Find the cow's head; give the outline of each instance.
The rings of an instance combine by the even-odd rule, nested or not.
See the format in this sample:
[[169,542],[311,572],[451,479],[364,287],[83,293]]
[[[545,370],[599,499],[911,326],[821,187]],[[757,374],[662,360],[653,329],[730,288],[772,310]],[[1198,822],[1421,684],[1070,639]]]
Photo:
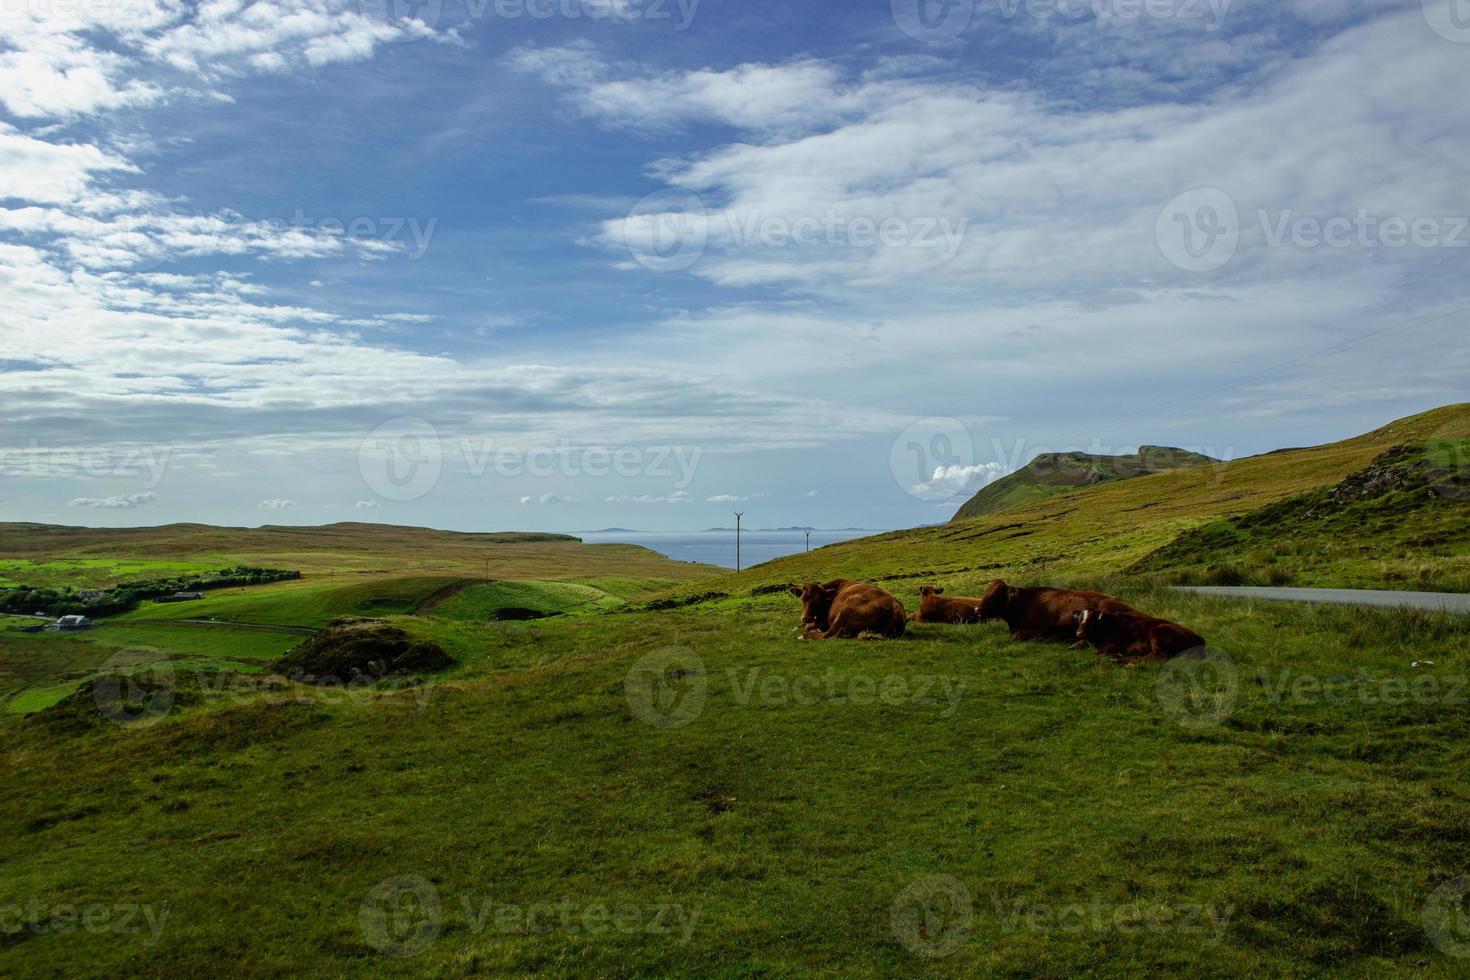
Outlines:
[[789,591],[802,600],[803,605],[802,626],[808,628],[829,629],[829,617],[830,609],[838,590],[818,583],[813,582],[801,587],[792,586]]
[[927,598],[933,595],[942,595],[944,592],[944,588],[925,585],[920,587],[919,592],[922,598]]
[[1008,609],[1010,594],[1013,590],[1002,580],[997,579],[991,582],[984,595],[978,607],[979,614],[982,620],[990,620],[1002,618]]
[[1075,634],[1078,639],[1090,639],[1095,637],[1104,629],[1108,618],[1108,614],[1099,609],[1089,607],[1074,613],[1076,628]]

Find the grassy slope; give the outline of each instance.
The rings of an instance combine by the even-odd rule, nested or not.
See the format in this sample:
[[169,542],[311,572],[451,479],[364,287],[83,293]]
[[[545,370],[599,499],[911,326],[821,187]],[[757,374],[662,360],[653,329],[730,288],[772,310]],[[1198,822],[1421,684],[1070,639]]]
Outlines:
[[[0,527],[6,577],[34,584],[101,585],[173,569],[209,569],[240,564],[306,569],[304,579],[260,586],[212,591],[202,600],[183,603],[148,603],[64,644],[78,655],[46,657],[55,634],[38,637],[0,631],[0,704],[10,713],[38,710],[54,703],[112,658],[136,648],[151,652],[155,660],[190,664],[216,658],[220,649],[242,651],[220,663],[233,669],[262,649],[276,657],[300,638],[227,628],[230,622],[315,628],[340,615],[382,616],[408,614],[436,593],[490,573],[502,579],[571,580],[545,582],[546,590],[592,591],[604,607],[716,571],[710,567],[672,561],[647,549],[629,545],[586,545],[560,535],[458,533],[371,525],[335,525],[324,528],[229,529],[187,525],[121,530],[10,524]],[[168,622],[219,619],[220,629],[204,630]]]
[[[1367,465],[1385,448],[1417,440],[1470,438],[1470,404],[1460,404],[1406,419],[1359,437],[1326,446],[1278,453],[1147,476],[1085,489],[999,514],[839,543],[757,566],[737,576],[721,578],[718,588],[732,593],[769,584],[846,577],[880,580],[889,583],[907,603],[923,582],[934,580],[961,594],[999,576],[1031,581],[1084,579],[1117,574],[1173,540],[1182,532],[1221,517],[1247,513],[1264,505],[1333,484]],[[1341,567],[1319,566],[1314,584],[1343,584],[1361,584],[1357,572],[1382,556],[1346,555]],[[711,583],[694,582],[678,592],[698,593]]]
[[[1235,657],[1245,675],[1241,702],[1223,727],[1191,732],[1160,711],[1152,671],[1112,669],[1084,651],[1012,644],[999,629],[919,628],[904,642],[821,644],[795,641],[789,600],[727,601],[666,614],[622,614],[485,628],[456,651],[469,662],[429,690],[352,699],[313,692],[184,710],[151,727],[70,737],[27,721],[0,762],[7,792],[0,802],[0,902],[171,902],[170,922],[154,946],[140,936],[26,934],[0,947],[0,967],[22,972],[200,972],[237,966],[311,974],[601,972],[917,974],[935,968],[900,945],[890,923],[895,899],[909,883],[939,873],[958,878],[975,903],[974,936],[937,965],[944,973],[1178,971],[1312,975],[1331,968],[1361,975],[1455,976],[1458,964],[1437,954],[1418,925],[1419,904],[1439,880],[1470,870],[1462,844],[1470,833],[1465,704],[1273,703],[1253,677],[1349,674],[1412,680],[1409,658],[1433,658],[1444,677],[1467,673],[1467,626],[1440,618],[1142,595],[1151,608],[1192,621]],[[664,935],[479,929],[480,907],[572,901],[574,906],[676,904],[699,915],[689,943]],[[376,956],[359,925],[359,905],[380,880],[416,874],[433,882],[443,901],[443,932],[426,952],[405,961]],[[1228,919],[1220,934],[1012,928],[997,911],[1019,901],[1028,909],[1073,904],[1210,904]],[[700,656],[709,682],[704,711],[687,727],[659,731],[631,718],[623,682],[640,655],[673,645]],[[842,699],[892,675],[915,687],[929,674],[963,685],[958,701],[855,703]],[[777,695],[744,697],[752,671],[838,691],[801,704]]]
[[1079,452],[1041,455],[1020,469],[982,488],[955,512],[955,520],[981,516],[1025,505],[1084,487],[1134,478],[1152,473],[1211,463],[1212,458],[1183,450],[1165,447],[1143,447],[1138,454],[1119,456],[1090,455]]
[[[902,642],[800,643],[790,596],[747,597],[755,585],[843,574],[887,579],[901,592],[925,577],[965,586],[992,576],[1090,578],[1123,569],[1187,528],[1338,481],[1389,445],[1466,431],[1470,410],[1462,406],[1339,445],[1096,488],[1004,515],[828,547],[682,590],[721,589],[735,597],[660,613],[620,613],[493,625],[442,617],[394,617],[409,630],[438,638],[460,663],[425,690],[332,695],[304,689],[179,709],[153,726],[69,734],[35,718],[11,725],[0,764],[0,903],[172,902],[161,938],[93,934],[0,936],[0,972],[204,972],[237,967],[318,975],[521,973],[863,975],[1186,972],[1208,975],[1463,975],[1424,935],[1419,910],[1439,882],[1470,871],[1470,791],[1466,787],[1470,626],[1463,618],[1205,599],[1122,584],[1126,598],[1191,624],[1230,658],[1240,699],[1218,727],[1182,727],[1161,705],[1158,667],[1120,670],[1060,645],[1016,645],[997,627],[915,627]],[[699,915],[689,942],[659,934],[479,927],[482,907],[566,901],[574,906],[676,904]],[[375,884],[394,875],[423,875],[443,899],[442,931],[423,954],[401,961],[376,955],[359,923],[360,905]],[[939,962],[912,955],[891,927],[895,901],[907,886],[936,874],[957,878],[974,903],[973,934]],[[649,728],[631,712],[624,684],[640,657],[671,647],[698,658],[708,685],[704,708],[686,728]],[[1227,918],[1219,933],[1033,925],[1024,914],[1075,905],[1208,905]],[[871,690],[915,689],[931,676],[961,686],[959,700],[873,702]],[[1334,696],[1295,679],[1343,678]],[[791,683],[803,676],[815,697],[792,701]],[[1403,696],[1430,679],[1431,695]]]

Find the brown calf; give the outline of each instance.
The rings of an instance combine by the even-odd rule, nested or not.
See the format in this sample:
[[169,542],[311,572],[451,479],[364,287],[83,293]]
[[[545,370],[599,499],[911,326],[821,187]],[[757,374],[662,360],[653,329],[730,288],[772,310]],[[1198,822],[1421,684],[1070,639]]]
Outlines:
[[1002,580],[994,580],[980,602],[979,614],[982,621],[1001,619],[1010,627],[1013,640],[1024,641],[1039,637],[1070,639],[1076,636],[1077,615],[1087,609],[1123,612],[1135,612],[1130,605],[1115,597],[1096,592],[1083,592],[1045,587],[1021,588],[1009,586]]
[[943,597],[944,588],[925,585],[920,588],[921,599],[919,609],[909,618],[916,622],[962,624],[977,623],[981,621],[980,610],[981,599],[962,597]]
[[1092,644],[1097,651],[1120,663],[1132,663],[1168,659],[1193,649],[1205,646],[1204,639],[1184,626],[1171,621],[1137,612],[1118,612],[1088,608],[1076,615],[1075,637]]
[[904,632],[907,617],[904,608],[897,598],[879,587],[863,583],[840,579],[824,583],[812,583],[800,588],[794,586],[789,590],[803,601],[802,623],[808,638],[853,638],[864,632],[871,632],[892,638],[900,637]]

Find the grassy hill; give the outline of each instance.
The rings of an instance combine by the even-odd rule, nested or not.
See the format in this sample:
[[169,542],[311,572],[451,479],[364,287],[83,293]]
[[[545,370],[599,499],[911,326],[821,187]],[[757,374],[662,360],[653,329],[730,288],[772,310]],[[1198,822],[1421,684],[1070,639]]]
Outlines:
[[980,490],[958,510],[953,519],[960,520],[1010,509],[1085,487],[1161,472],[1219,462],[1207,456],[1170,447],[1142,446],[1136,454],[1111,456],[1086,454],[1079,452],[1040,454],[1019,470],[989,484]]
[[[1470,518],[1468,486],[1470,459],[1455,448],[1470,437],[1470,404],[1457,404],[1404,419],[1357,437],[1324,446],[1276,452],[1231,462],[1160,473],[1086,488],[995,514],[837,543],[763,564],[720,580],[718,588],[735,594],[780,583],[839,577],[866,578],[887,583],[908,602],[922,583],[934,581],[961,595],[999,576],[1029,581],[1072,581],[1121,575],[1131,569],[1146,570],[1141,563],[1189,531],[1301,495],[1326,490],[1367,467],[1385,450],[1411,444],[1455,457],[1457,475],[1448,478],[1448,492],[1417,511],[1427,522],[1454,524]],[[1320,560],[1295,570],[1290,582],[1301,585],[1354,586],[1412,581],[1420,588],[1462,590],[1470,586],[1470,568],[1463,550],[1390,522],[1323,539]],[[677,591],[684,595],[706,591],[711,583],[695,581]],[[1153,562],[1147,568],[1161,572],[1164,566]]]
[[[402,589],[390,622],[442,644],[456,665],[416,686],[316,689],[269,676],[269,650],[254,648],[255,672],[201,666],[233,654],[213,629],[194,630],[211,645],[148,669],[171,710],[138,724],[112,724],[81,697],[6,723],[0,765],[0,908],[39,908],[43,927],[0,934],[0,973],[251,972],[311,975],[1109,975],[1464,976],[1457,896],[1442,886],[1469,872],[1470,619],[1442,615],[1209,599],[1159,589],[1167,576],[1196,574],[1217,560],[1223,521],[1251,552],[1270,542],[1252,529],[1322,523],[1313,541],[1360,527],[1388,573],[1413,564],[1447,576],[1463,547],[1392,516],[1459,514],[1457,440],[1470,439],[1470,406],[1453,406],[1338,444],[1090,487],[1003,514],[856,541],[666,588],[660,596],[728,595],[661,611],[644,610],[646,594],[602,613],[586,591],[481,581],[446,596],[428,580]],[[1189,623],[1212,643],[1211,661],[1121,669],[1065,644],[1014,644],[1000,627],[914,626],[902,641],[801,642],[786,581],[845,575],[884,580],[908,602],[921,580],[973,588],[998,571],[1017,579],[1106,583],[1146,609]],[[52,929],[58,909],[128,905],[148,911],[136,932]],[[1354,546],[1291,571],[1319,581],[1368,573],[1377,561]],[[530,622],[490,622],[479,613],[528,597],[573,613]],[[618,580],[538,576],[623,596]],[[189,628],[122,622],[99,629],[174,630]],[[1256,515],[1288,507],[1276,526]]]

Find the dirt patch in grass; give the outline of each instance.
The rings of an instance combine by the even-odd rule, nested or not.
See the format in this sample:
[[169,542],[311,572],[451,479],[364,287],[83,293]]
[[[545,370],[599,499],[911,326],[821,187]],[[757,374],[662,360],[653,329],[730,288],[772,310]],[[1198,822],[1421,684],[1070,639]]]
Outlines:
[[299,681],[310,683],[342,683],[364,678],[375,679],[436,671],[451,665],[453,661],[438,644],[409,636],[403,629],[381,620],[340,617],[318,633],[287,652],[276,666],[275,672]]

